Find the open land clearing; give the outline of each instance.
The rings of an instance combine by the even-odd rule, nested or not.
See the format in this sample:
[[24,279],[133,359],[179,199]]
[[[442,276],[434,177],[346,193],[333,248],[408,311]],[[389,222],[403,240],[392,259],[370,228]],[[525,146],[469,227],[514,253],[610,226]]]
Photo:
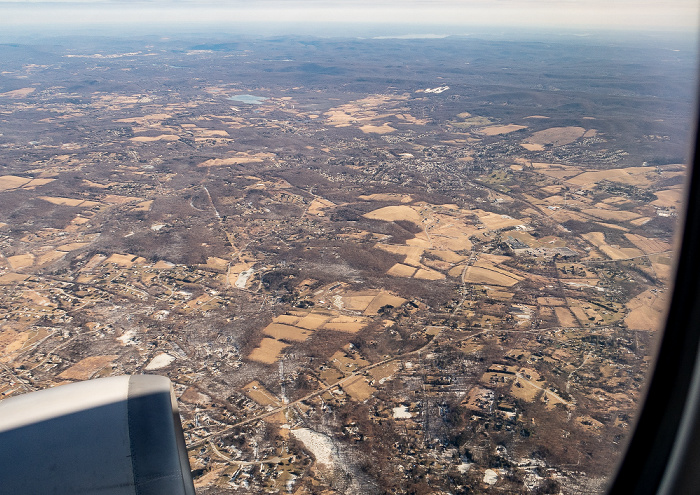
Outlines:
[[280,406],[280,401],[258,381],[254,380],[243,387],[242,390],[254,401],[263,406],[267,406],[271,405],[276,406]]
[[389,206],[378,209],[368,213],[364,214],[365,217],[370,219],[381,220],[389,222],[396,221],[407,221],[415,224],[419,226],[422,224],[422,219],[418,211],[410,206],[400,205],[402,206]]
[[31,254],[24,254],[20,255],[16,255],[8,257],[7,260],[13,270],[17,270],[29,267],[33,265],[35,257]]
[[514,285],[524,278],[506,270],[499,268],[495,265],[486,261],[479,260],[475,264],[468,266],[464,275],[464,281],[468,283],[477,284],[491,284],[509,287]]
[[587,188],[591,188],[602,181],[609,181],[633,186],[648,187],[653,183],[653,175],[656,171],[656,167],[628,167],[628,168],[593,171],[582,172],[574,177],[567,178],[567,183]]
[[654,331],[660,329],[667,309],[668,297],[664,291],[663,293],[653,290],[647,290],[630,300],[626,305],[629,310],[628,314],[624,320],[628,327],[635,330]]
[[110,365],[119,356],[115,355],[104,355],[102,356],[93,356],[85,358],[61,373],[57,377],[70,380],[86,380],[91,378],[102,369]]
[[248,357],[251,360],[267,364],[271,364],[276,363],[281,356],[282,351],[290,345],[272,338],[262,338],[262,340],[259,345],[252,351]]
[[569,127],[555,127],[536,132],[522,142],[525,144],[533,144],[543,146],[547,145],[560,146],[573,142],[582,137],[586,131],[583,127],[571,126]]
[[651,202],[652,205],[664,208],[673,208],[680,211],[684,203],[685,192],[684,188],[679,186],[677,188],[661,190],[654,193],[656,195],[657,199]]
[[179,136],[171,134],[162,134],[157,136],[138,136],[130,138],[131,141],[136,142],[147,142],[168,141],[177,141],[181,138]]
[[507,125],[497,126],[491,126],[480,129],[479,132],[488,136],[507,134],[516,131],[527,128],[527,126],[511,124]]
[[33,87],[28,87],[19,89],[12,90],[0,93],[0,97],[10,98],[15,99],[23,98],[33,93],[37,88]]
[[490,230],[496,230],[523,225],[528,223],[528,219],[520,220],[504,214],[498,214],[481,210],[473,210],[473,213],[478,217],[479,221],[483,224]]
[[261,162],[275,159],[275,155],[271,153],[254,153],[252,154],[244,152],[238,152],[232,157],[210,159],[200,163],[198,167],[210,167],[229,166],[256,163],[261,163]]
[[621,248],[609,245],[605,239],[605,234],[601,232],[590,232],[581,236],[587,240],[603,253],[611,259],[616,260],[627,259],[637,257],[643,255],[643,252],[636,248]]

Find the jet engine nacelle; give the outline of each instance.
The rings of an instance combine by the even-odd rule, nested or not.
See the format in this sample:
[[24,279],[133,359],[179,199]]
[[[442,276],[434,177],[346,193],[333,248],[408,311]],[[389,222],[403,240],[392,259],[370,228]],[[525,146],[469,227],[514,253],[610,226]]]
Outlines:
[[170,381],[166,377],[151,375],[135,375],[103,378],[60,386],[10,398],[0,401],[0,494],[142,494],[195,495],[177,404]]

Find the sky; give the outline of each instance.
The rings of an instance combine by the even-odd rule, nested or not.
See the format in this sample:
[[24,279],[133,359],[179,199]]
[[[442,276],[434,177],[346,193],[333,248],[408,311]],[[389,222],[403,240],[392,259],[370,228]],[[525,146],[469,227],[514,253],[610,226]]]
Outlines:
[[395,0],[223,0],[216,2],[208,0],[159,0],[143,1],[121,0],[26,0],[8,1],[0,0],[0,29],[24,28],[29,26],[71,29],[75,26],[95,28],[124,25],[144,29],[157,25],[183,25],[195,28],[212,24],[245,30],[251,24],[266,23],[288,33],[308,31],[310,25],[332,26],[351,23],[393,26],[405,25],[450,26],[456,30],[477,27],[561,28],[566,29],[679,30],[696,31],[699,17],[699,2],[695,0]]

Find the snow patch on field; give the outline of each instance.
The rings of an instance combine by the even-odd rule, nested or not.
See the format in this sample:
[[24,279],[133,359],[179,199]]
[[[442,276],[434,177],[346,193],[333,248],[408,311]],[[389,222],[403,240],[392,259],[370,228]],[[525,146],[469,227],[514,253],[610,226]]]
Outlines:
[[245,271],[244,271],[239,274],[235,283],[235,287],[240,289],[244,289],[245,288],[249,278],[253,275],[255,269],[251,268]]
[[154,370],[162,368],[167,366],[172,363],[176,358],[166,353],[161,353],[153,358],[149,364],[144,368],[147,370]]
[[412,414],[408,409],[406,405],[402,406],[396,407],[392,409],[393,413],[393,417],[397,419],[408,419],[412,417]]
[[494,485],[498,480],[498,473],[495,471],[491,469],[487,469],[484,474],[483,482],[489,485]]
[[333,466],[337,460],[335,453],[335,448],[330,437],[307,428],[300,428],[291,430],[292,435],[303,443],[306,448],[313,454],[318,464],[324,464],[329,467]]

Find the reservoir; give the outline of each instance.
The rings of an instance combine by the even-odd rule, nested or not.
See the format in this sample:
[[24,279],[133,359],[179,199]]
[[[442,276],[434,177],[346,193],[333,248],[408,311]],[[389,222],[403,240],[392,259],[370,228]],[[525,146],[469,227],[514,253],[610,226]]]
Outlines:
[[234,101],[241,103],[258,105],[262,103],[269,98],[258,96],[250,95],[244,94],[246,95],[238,95],[229,97],[228,99]]

